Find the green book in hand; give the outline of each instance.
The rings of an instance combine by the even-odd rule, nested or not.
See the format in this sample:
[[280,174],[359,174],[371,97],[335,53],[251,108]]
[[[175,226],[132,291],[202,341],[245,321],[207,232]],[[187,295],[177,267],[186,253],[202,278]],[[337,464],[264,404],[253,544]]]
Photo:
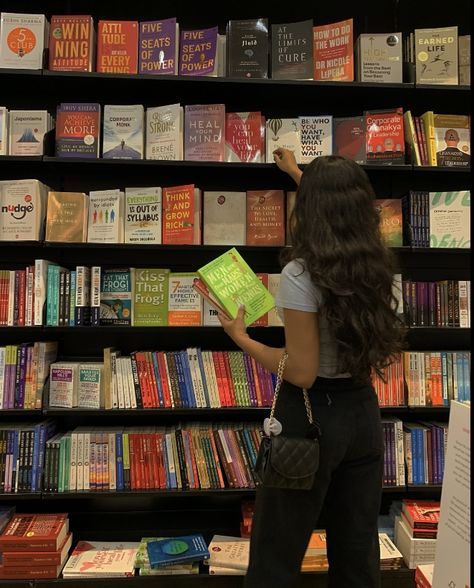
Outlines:
[[232,248],[196,271],[208,290],[213,299],[224,309],[226,314],[232,318],[236,317],[240,305],[245,305],[245,313],[244,320],[247,327],[265,314],[275,306],[275,302],[272,296],[235,248]]

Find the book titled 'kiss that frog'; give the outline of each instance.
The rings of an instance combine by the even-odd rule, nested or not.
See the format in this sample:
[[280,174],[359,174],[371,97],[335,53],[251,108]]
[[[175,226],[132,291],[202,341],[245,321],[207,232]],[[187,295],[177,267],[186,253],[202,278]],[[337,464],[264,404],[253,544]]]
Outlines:
[[245,309],[244,321],[246,325],[250,325],[269,311],[276,305],[272,296],[242,257],[236,248],[232,248],[196,271],[206,288],[202,289],[195,288],[202,293],[207,289],[209,293],[207,297],[210,302],[215,301],[218,309],[223,309],[228,316],[235,318],[240,305],[244,305]]

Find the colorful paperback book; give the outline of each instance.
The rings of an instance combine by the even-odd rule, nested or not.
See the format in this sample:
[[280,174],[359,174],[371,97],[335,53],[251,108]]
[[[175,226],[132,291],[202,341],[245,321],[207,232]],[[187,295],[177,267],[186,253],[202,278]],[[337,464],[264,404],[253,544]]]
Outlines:
[[99,158],[100,124],[100,105],[96,103],[62,103],[58,105],[56,115],[56,156],[61,157],[74,157],[95,158]]
[[100,313],[100,325],[121,325],[130,326],[132,315],[132,286],[131,273],[130,269],[103,269],[101,274]]
[[274,307],[276,302],[256,275],[241,256],[237,249],[232,248],[196,271],[213,297],[225,311],[228,316],[236,318],[240,304],[245,306],[244,320],[246,325],[250,325]]
[[43,155],[44,151],[44,138],[49,129],[49,116],[47,110],[9,110],[9,155],[17,155],[34,156]]
[[0,68],[28,69],[37,70],[42,69],[43,65],[43,53],[46,45],[47,37],[47,21],[44,14],[26,14],[2,12],[0,18]]
[[138,22],[134,21],[123,21],[99,20],[98,29],[97,54],[97,72],[108,73],[117,73],[136,74],[138,67]]
[[89,192],[89,213],[87,242],[104,243],[123,243],[124,223],[124,193],[117,189],[93,191]]
[[297,163],[301,163],[301,134],[299,118],[275,118],[266,120],[266,163],[274,163],[273,152],[279,148],[285,148],[294,152]]
[[402,108],[395,109],[364,111],[366,126],[366,156],[368,164],[380,164],[384,165],[399,164],[403,164],[405,160],[404,121]]
[[124,239],[124,243],[149,244],[161,244],[162,239],[161,235],[162,221],[162,189],[159,187],[142,188],[125,188]]
[[179,26],[175,17],[158,21],[139,22],[139,66],[138,73],[155,75],[164,74],[174,75],[177,73],[178,55],[178,36]]
[[265,142],[265,122],[260,112],[237,112],[235,113],[226,113],[225,118],[225,159],[229,162],[251,162],[260,163],[264,162]]
[[103,116],[103,141],[102,154],[103,158],[118,159],[144,159],[144,108],[142,104],[137,105],[105,105]]
[[91,15],[52,15],[50,23],[49,50],[49,70],[58,71],[92,71],[95,60],[95,33],[93,19]]
[[147,268],[139,269],[137,268],[132,271],[133,290],[132,309],[132,326],[166,326],[168,323],[168,303],[169,269],[159,269]]
[[390,247],[399,247],[403,246],[402,206],[401,199],[375,199],[375,205],[379,212],[380,216],[380,229],[385,243]]
[[186,105],[184,119],[184,152],[185,160],[190,161],[224,161],[225,157],[225,104],[208,104],[206,105]]
[[326,155],[331,155],[333,142],[332,135],[332,115],[324,116],[311,116],[299,117],[300,126],[301,156],[300,162],[304,164],[310,163],[314,158]]
[[217,76],[217,47],[218,27],[216,26],[211,28],[190,30],[182,30],[180,34],[179,63],[179,75],[210,76]]
[[183,562],[198,561],[202,561],[209,558],[209,552],[204,537],[200,534],[196,533],[191,535],[181,536],[147,542],[148,557],[152,568]]
[[453,115],[433,114],[436,161],[437,166],[443,167],[466,168],[470,167],[470,116],[466,115]]
[[111,542],[89,541],[79,541],[64,568],[62,574],[64,578],[110,577],[134,576],[134,563],[139,542]]
[[183,160],[183,132],[184,114],[183,107],[179,104],[172,104],[164,106],[147,108],[146,113],[146,159],[171,160]]
[[333,118],[333,153],[355,161],[360,164],[365,164],[366,160],[366,139],[365,120],[363,116],[335,118]]
[[162,236],[163,244],[200,244],[201,195],[199,190],[192,184],[187,185],[170,187],[163,188],[162,194],[163,198],[163,219]]
[[0,552],[7,551],[57,551],[61,546],[68,533],[69,525],[66,513],[18,514],[13,515],[0,537]]
[[193,287],[194,282],[198,277],[196,273],[171,272],[169,276],[168,313],[168,326],[200,326],[202,323],[202,298]]
[[353,36],[353,18],[327,25],[315,26],[313,30],[314,80],[321,81],[354,81]]
[[276,24],[271,26],[271,75],[272,79],[313,79],[313,48],[312,44],[313,28],[313,19],[291,23]]

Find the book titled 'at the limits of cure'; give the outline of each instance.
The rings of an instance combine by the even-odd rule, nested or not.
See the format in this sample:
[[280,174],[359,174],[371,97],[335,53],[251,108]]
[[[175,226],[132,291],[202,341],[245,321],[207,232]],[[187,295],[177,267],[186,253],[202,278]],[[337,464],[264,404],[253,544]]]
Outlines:
[[196,271],[199,277],[195,280],[194,288],[217,309],[230,317],[235,318],[240,305],[244,305],[245,309],[244,321],[246,325],[250,325],[269,311],[276,305],[273,297],[253,271],[234,247],[227,251]]

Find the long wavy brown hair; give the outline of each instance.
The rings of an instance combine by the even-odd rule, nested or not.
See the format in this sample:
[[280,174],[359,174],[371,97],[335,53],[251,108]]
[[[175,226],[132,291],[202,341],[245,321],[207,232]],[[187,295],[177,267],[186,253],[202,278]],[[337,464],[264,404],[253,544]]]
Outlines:
[[365,171],[355,162],[339,156],[322,156],[312,161],[305,169],[298,188],[295,204],[290,220],[292,248],[282,251],[283,263],[298,258],[310,275],[313,283],[322,293],[324,302],[322,310],[335,337],[338,349],[339,370],[350,373],[355,381],[367,381],[373,369],[381,377],[382,370],[399,357],[404,345],[405,328],[396,312],[397,300],[392,291],[393,275],[395,271],[395,258],[382,239],[379,221],[379,213],[374,203],[375,194]]

